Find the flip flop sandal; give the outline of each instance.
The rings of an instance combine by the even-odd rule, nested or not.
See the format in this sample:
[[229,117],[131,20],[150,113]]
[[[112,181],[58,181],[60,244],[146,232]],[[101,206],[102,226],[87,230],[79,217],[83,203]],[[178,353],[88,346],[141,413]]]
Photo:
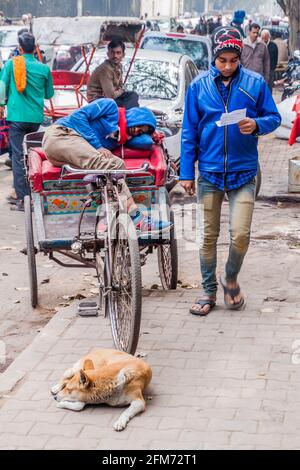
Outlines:
[[23,201],[18,200],[16,203],[11,205],[10,208],[11,211],[19,211],[24,212],[24,205]]
[[214,300],[206,299],[199,299],[195,301],[195,304],[199,305],[202,307],[206,306],[204,305],[208,305],[210,306],[210,310],[206,313],[202,311],[195,309],[191,308],[190,311],[191,314],[198,316],[207,316],[216,305],[216,303]]
[[235,297],[240,293],[240,286],[231,289],[227,287],[225,282],[223,278],[221,276],[220,278],[220,282],[224,291],[224,302],[226,306],[227,309],[232,310],[238,310],[243,306],[245,301],[243,297],[241,298],[240,302],[232,304],[229,304],[226,300],[226,295],[228,295],[232,298],[233,302]]

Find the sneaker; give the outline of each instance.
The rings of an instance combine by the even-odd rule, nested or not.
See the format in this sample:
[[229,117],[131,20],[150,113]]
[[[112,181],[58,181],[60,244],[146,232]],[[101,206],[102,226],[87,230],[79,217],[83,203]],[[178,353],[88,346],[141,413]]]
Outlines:
[[165,231],[171,229],[169,228],[173,225],[171,222],[167,221],[158,220],[151,218],[152,217],[148,215],[144,215],[135,223],[136,229],[137,231],[141,233],[156,234],[161,233]]

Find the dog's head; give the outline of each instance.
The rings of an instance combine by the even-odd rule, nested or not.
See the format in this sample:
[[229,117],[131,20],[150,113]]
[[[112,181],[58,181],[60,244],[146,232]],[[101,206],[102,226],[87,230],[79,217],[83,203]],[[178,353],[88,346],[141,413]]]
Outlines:
[[70,379],[66,379],[61,390],[55,395],[55,399],[59,402],[61,401],[82,402],[88,402],[90,397],[91,391],[91,387],[93,382],[93,378],[91,377],[91,373],[94,369],[94,365],[92,361],[88,359],[89,360],[85,360],[83,368],[78,372]]

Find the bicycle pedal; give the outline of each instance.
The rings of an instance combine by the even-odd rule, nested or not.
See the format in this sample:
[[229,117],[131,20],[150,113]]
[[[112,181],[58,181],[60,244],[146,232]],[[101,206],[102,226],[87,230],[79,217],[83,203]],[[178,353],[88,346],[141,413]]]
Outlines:
[[84,302],[80,302],[78,306],[78,315],[83,317],[98,316],[98,306],[96,302],[94,301],[82,301]]

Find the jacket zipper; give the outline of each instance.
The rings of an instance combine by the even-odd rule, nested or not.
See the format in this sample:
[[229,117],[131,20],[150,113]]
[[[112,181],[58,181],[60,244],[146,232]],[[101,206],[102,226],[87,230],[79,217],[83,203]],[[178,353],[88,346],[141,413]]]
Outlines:
[[[224,173],[226,173],[227,161],[227,126],[224,126]],[[231,80],[229,87],[229,93],[228,95],[227,102],[225,103],[221,94],[216,83],[215,84],[216,87],[224,106],[225,112],[228,113],[228,105],[231,92],[232,84],[233,80]]]
[[[239,90],[249,97],[254,103],[256,103],[255,99],[248,93],[240,87],[239,86]],[[260,135],[261,136],[269,134],[267,133],[262,133],[258,135]],[[257,134],[253,135],[256,137],[257,137]]]
[[[226,159],[226,126],[224,126],[224,171],[226,171],[226,163],[225,165]],[[220,97],[224,107],[224,111],[227,112],[227,108],[222,96],[220,92],[216,83],[217,82],[214,82],[218,93]]]
[[[225,126],[225,155],[224,170],[226,174],[227,166],[227,156],[228,158],[227,149],[227,126]],[[226,112],[227,114],[228,112],[228,106],[231,92],[232,84],[232,79],[231,82],[229,86],[229,91],[227,101],[225,106]]]
[[240,87],[238,89],[249,97],[252,101],[256,103],[255,99],[248,93]]

